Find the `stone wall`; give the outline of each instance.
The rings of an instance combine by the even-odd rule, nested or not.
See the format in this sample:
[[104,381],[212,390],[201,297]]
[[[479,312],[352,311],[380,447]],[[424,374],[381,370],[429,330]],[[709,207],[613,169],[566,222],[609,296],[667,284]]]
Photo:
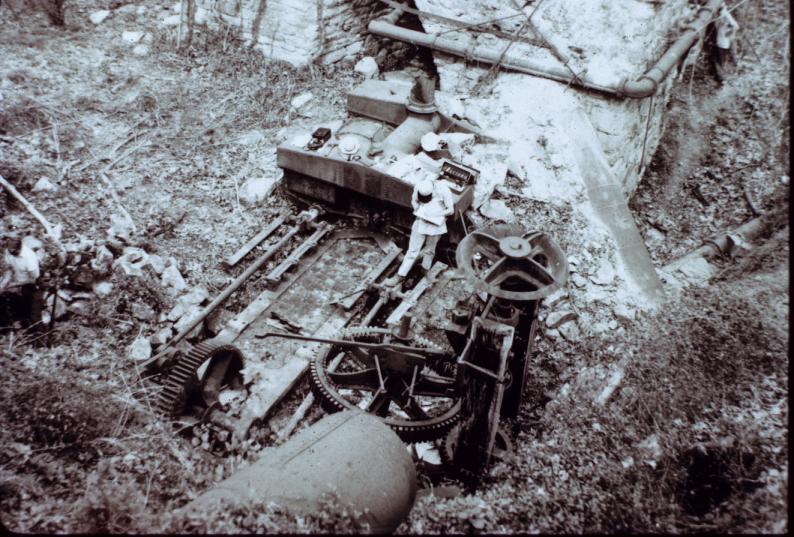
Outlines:
[[327,64],[354,59],[363,52],[367,25],[370,20],[384,13],[383,4],[366,0],[196,0],[196,11],[195,22],[221,29],[231,27],[247,43],[262,51],[267,57],[288,62],[296,67],[315,62]]

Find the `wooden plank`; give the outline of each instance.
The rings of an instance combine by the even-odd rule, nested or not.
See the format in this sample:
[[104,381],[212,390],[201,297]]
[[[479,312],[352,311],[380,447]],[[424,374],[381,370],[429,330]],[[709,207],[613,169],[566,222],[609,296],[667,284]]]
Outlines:
[[436,262],[418,284],[409,292],[407,297],[400,304],[391,314],[386,321],[386,325],[395,325],[400,322],[400,319],[407,313],[409,309],[413,307],[425,291],[431,284],[430,279],[434,279],[441,271],[447,268],[447,265],[441,262]]
[[351,309],[357,300],[360,298],[370,285],[372,285],[375,281],[391,264],[400,254],[401,250],[395,246],[393,250],[387,254],[377,266],[371,270],[360,286],[362,290],[353,294],[338,303],[346,310]]
[[257,246],[274,232],[277,228],[283,224],[285,220],[284,215],[277,218],[253,237],[234,253],[226,258],[223,263],[226,268],[230,268],[234,266]]

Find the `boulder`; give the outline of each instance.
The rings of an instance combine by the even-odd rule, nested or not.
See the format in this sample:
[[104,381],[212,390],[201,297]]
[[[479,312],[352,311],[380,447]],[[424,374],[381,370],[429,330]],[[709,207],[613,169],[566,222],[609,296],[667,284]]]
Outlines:
[[509,223],[515,222],[515,216],[512,211],[503,200],[489,199],[479,208],[480,213],[490,219]]
[[174,296],[183,290],[187,288],[187,285],[179,270],[173,263],[164,269],[161,278],[161,284],[167,288],[168,292]]

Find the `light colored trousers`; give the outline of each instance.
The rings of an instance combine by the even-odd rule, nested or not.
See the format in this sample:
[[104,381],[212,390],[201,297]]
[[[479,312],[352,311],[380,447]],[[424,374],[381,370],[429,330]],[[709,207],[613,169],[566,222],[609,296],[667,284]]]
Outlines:
[[408,274],[421,251],[423,258],[422,266],[427,271],[432,264],[437,244],[442,234],[428,235],[422,233],[418,231],[418,226],[414,225],[412,228],[407,251],[397,273],[402,279]]

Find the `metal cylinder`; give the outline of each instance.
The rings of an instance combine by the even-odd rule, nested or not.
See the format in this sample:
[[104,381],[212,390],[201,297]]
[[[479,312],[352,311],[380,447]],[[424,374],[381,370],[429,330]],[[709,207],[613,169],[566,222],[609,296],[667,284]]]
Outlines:
[[322,497],[328,493],[336,493],[341,504],[363,513],[360,520],[367,522],[371,533],[393,532],[411,510],[416,496],[416,475],[413,462],[404,444],[392,430],[376,418],[363,412],[346,410],[326,417],[299,433],[279,447],[267,449],[255,463],[243,468],[187,504],[181,511],[201,513],[222,501],[227,505],[238,505],[255,501],[272,502],[295,513],[313,513],[319,511]]
[[413,155],[420,146],[422,137],[429,132],[433,132],[437,130],[440,124],[440,119],[438,114],[426,115],[422,115],[409,112],[408,117],[383,140],[382,144],[386,159],[392,155],[399,157],[406,155]]

